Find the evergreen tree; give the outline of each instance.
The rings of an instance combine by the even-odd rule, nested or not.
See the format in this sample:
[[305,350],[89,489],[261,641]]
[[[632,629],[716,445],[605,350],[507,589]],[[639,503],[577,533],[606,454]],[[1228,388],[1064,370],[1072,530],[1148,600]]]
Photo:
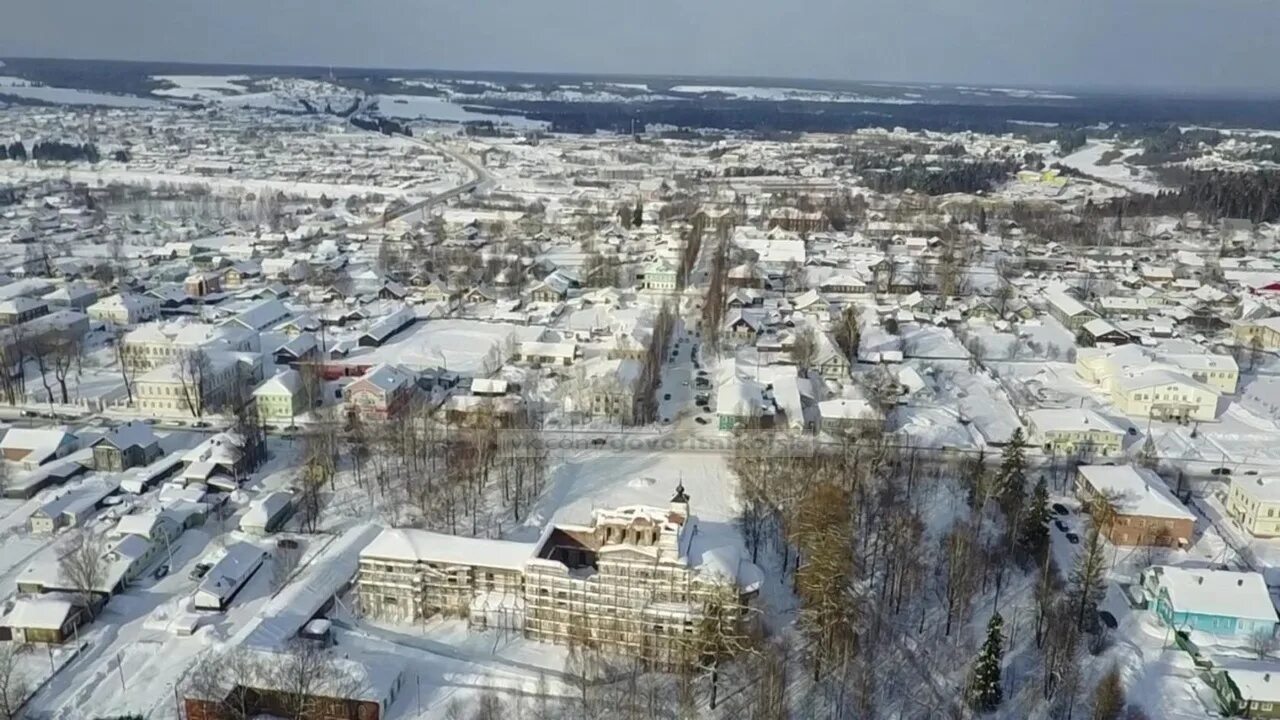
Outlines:
[[1003,621],[1001,616],[997,611],[990,619],[987,638],[974,665],[969,694],[969,705],[978,712],[992,712],[1002,703],[1003,691],[1001,679],[1001,668],[1003,656],[1003,635],[1002,631]]
[[977,228],[980,233],[985,234],[988,228],[988,224],[987,213],[984,207],[980,207],[977,222]]
[[6,145],[0,144],[0,160],[4,160],[8,159],[8,150]]
[[9,146],[9,152],[8,152],[10,159],[25,161],[27,160],[27,152],[24,145],[21,141],[16,141]]
[[1049,505],[1049,498],[1045,477],[1041,475],[1035,487],[1029,503],[1022,517],[1018,538],[1018,549],[1022,559],[1038,561],[1049,548],[1050,526],[1052,519],[1052,512]]
[[997,483],[998,501],[1007,519],[1011,521],[1018,516],[1025,501],[1025,439],[1021,428],[1016,428],[1004,450]]
[[1158,466],[1159,461],[1153,435],[1148,431],[1142,447],[1140,451],[1138,460],[1140,465],[1152,470],[1156,470]]
[[633,212],[631,225],[637,228],[641,227],[643,223],[643,208],[642,203],[638,201]]
[[1125,693],[1118,669],[1113,665],[1098,683],[1094,693],[1092,720],[1119,720],[1125,707]]
[[1105,578],[1107,568],[1105,556],[1105,546],[1095,520],[1090,527],[1071,573],[1068,593],[1077,628],[1082,631],[1090,629],[1096,621],[1096,616],[1093,611],[1105,594],[1106,587]]

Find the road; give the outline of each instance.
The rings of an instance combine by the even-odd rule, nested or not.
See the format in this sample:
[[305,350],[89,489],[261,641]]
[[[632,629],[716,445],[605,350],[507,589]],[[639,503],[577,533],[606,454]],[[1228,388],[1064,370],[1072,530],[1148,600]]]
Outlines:
[[357,232],[384,225],[392,221],[421,212],[429,210],[436,205],[480,188],[489,186],[494,180],[491,174],[478,162],[464,154],[454,151],[442,143],[437,144],[406,136],[405,140],[439,151],[467,167],[473,176],[471,180],[463,184],[408,205],[386,214],[380,219],[369,221],[353,227],[348,231]]

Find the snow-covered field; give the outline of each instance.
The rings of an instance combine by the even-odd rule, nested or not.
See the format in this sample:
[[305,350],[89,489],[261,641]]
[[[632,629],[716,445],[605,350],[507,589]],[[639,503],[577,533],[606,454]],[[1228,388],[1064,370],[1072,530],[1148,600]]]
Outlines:
[[70,88],[36,85],[21,78],[9,76],[0,76],[0,95],[10,95],[37,101],[55,104],[100,106],[122,108],[160,108],[165,105],[162,101],[129,95],[110,94]]
[[818,91],[784,87],[751,86],[691,85],[678,85],[669,89],[674,92],[693,94],[707,94],[714,93],[723,94],[737,100],[769,101],[773,102],[791,100],[817,102],[908,104],[916,104],[921,101],[912,98],[887,96],[883,97],[841,92]]
[[1141,151],[1134,149],[1123,150],[1121,156],[1105,165],[1100,163],[1103,155],[1109,151],[1115,149],[1112,143],[1104,141],[1088,141],[1085,146],[1073,153],[1062,157],[1059,162],[1092,177],[1121,186],[1138,193],[1157,193],[1163,188],[1151,178],[1148,170],[1126,164],[1125,159]]
[[160,75],[152,77],[153,80],[168,83],[173,86],[151,91],[153,95],[186,99],[199,99],[220,98],[229,95],[237,95],[247,93],[247,88],[243,85],[250,80],[247,76],[241,75],[219,76],[189,75]]
[[460,104],[437,97],[421,95],[377,95],[376,99],[380,113],[392,118],[432,120],[448,123],[484,121],[521,128],[546,128],[548,123],[528,119],[518,114],[489,114],[470,111]]

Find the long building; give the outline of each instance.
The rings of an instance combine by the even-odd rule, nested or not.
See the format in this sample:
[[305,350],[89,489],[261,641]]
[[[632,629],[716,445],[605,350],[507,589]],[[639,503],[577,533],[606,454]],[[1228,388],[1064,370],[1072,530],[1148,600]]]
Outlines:
[[594,510],[589,525],[550,525],[535,544],[463,538],[416,530],[387,529],[361,552],[358,581],[360,605],[366,616],[396,622],[414,622],[435,614],[466,617],[475,626],[512,628],[535,640],[564,644],[583,642],[619,654],[642,658],[653,666],[669,668],[687,661],[694,635],[709,613],[734,618],[734,632],[746,632],[748,607],[760,584],[761,574],[735,541],[701,530],[681,486],[667,508],[639,505]]

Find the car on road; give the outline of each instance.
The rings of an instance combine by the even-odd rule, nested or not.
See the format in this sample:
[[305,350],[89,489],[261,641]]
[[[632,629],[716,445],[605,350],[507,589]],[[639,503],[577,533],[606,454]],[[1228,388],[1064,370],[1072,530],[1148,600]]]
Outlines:
[[1053,503],[1051,507],[1053,511],[1057,514],[1061,516],[1065,516],[1069,514],[1069,510],[1063,504],[1059,503]]
[[1231,473],[1231,469],[1226,467],[1220,467],[1210,470],[1211,475],[1218,476],[1229,476]]
[[670,401],[672,397],[673,396],[669,393],[665,393],[667,394],[664,394],[663,399],[666,401]]
[[160,564],[152,574],[154,579],[158,580],[163,578],[169,574],[170,568],[168,564]]
[[210,427],[210,423],[206,421],[198,420],[191,423],[192,428],[206,428]]
[[1114,615],[1107,611],[1098,611],[1098,620],[1106,627],[1109,629],[1114,630],[1118,628],[1118,622]]
[[1068,532],[1068,526],[1060,519],[1054,520],[1054,525],[1059,531],[1064,532]]
[[36,411],[28,410],[22,410],[20,413],[21,416],[31,418],[37,417],[40,415]]
[[1080,539],[1078,535],[1070,532],[1065,535],[1065,537],[1069,543],[1074,545],[1079,543]]

